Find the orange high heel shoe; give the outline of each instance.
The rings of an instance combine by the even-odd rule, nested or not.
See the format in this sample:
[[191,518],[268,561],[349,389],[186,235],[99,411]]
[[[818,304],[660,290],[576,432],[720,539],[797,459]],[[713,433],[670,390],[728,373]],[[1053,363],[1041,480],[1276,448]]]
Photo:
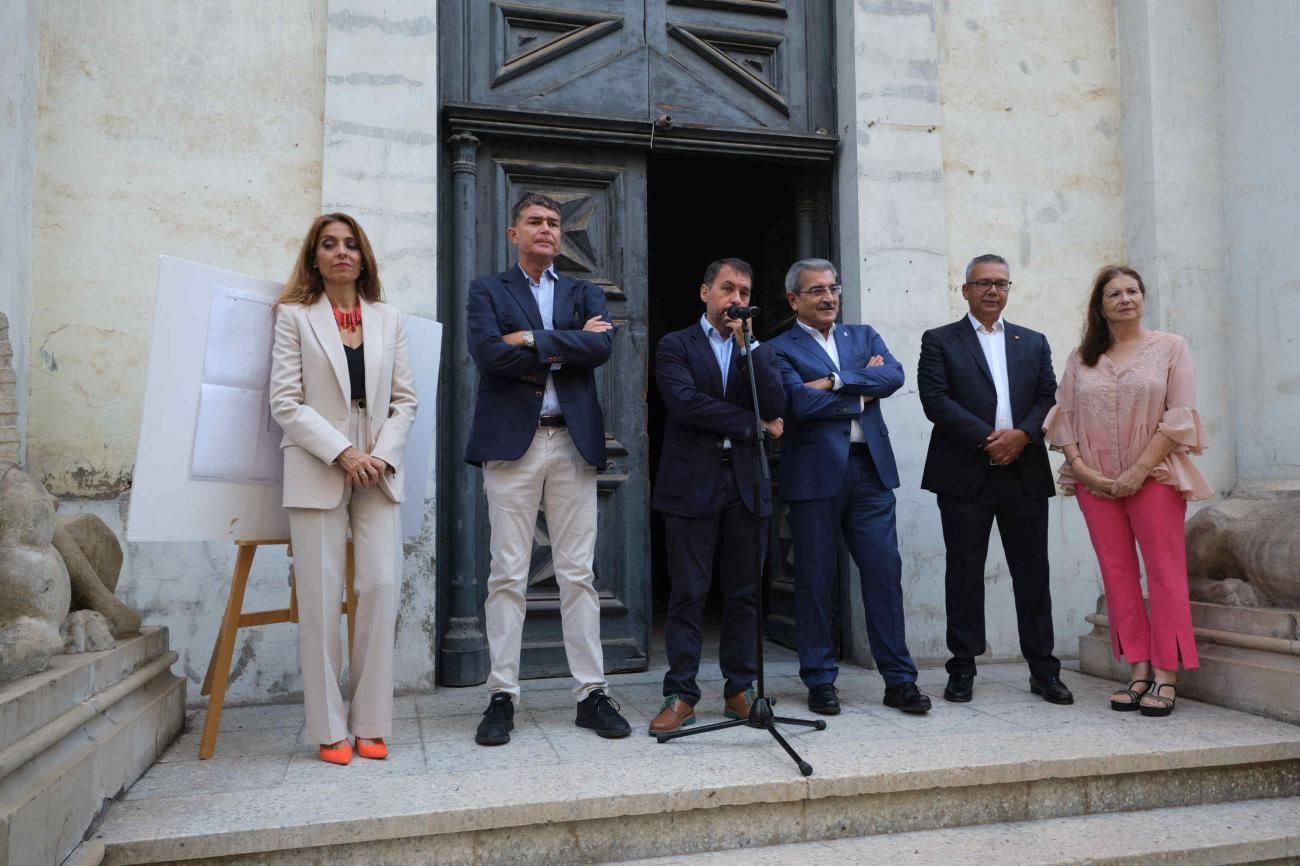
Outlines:
[[344,739],[341,746],[326,745],[322,744],[319,748],[319,758],[324,762],[345,766],[349,764],[352,758],[353,752],[351,745]]
[[355,745],[356,751],[361,757],[369,759],[382,760],[386,758],[388,754],[387,747],[382,738],[361,738],[359,737],[355,739]]

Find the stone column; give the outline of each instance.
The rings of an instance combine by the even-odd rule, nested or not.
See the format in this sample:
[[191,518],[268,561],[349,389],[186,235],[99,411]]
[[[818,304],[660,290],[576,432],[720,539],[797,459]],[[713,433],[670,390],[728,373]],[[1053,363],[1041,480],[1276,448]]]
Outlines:
[[4,238],[4,254],[0,256],[0,319],[8,318],[7,335],[0,336],[0,462],[25,463],[25,439],[28,389],[27,372],[31,308],[33,228],[33,195],[36,151],[38,63],[40,0],[12,0],[0,5],[0,32],[6,33],[6,49],[0,53],[0,152],[6,155],[0,161],[0,238]]
[[469,358],[464,316],[469,287],[477,262],[477,156],[479,141],[473,134],[463,133],[450,136],[452,188],[452,265],[451,284],[444,307],[445,332],[440,421],[453,433],[442,456],[442,499],[446,504],[440,525],[440,572],[448,584],[447,594],[449,618],[440,649],[440,680],[444,685],[463,686],[485,682],[489,671],[487,644],[481,617],[483,597],[480,588],[485,582],[481,567],[485,552],[480,472],[463,462],[477,378]]
[[[439,107],[437,72],[437,0],[329,0],[325,66],[325,125],[322,169],[321,210],[347,212],[358,219],[372,241],[387,301],[406,313],[436,320],[438,311]],[[431,688],[435,682],[436,642],[436,462],[430,462],[423,531],[405,550],[395,661],[395,679],[398,689]],[[434,394],[419,394],[421,401],[436,399]]]
[[1253,289],[1225,275],[1226,235],[1223,177],[1224,150],[1218,3],[1208,0],[1168,3],[1157,0],[1128,0],[1117,5],[1124,121],[1120,126],[1124,160],[1126,241],[1129,263],[1142,273],[1147,292],[1147,327],[1179,333],[1190,341],[1197,372],[1198,404],[1212,447],[1196,462],[1217,490],[1227,494],[1236,484],[1233,357],[1245,357],[1232,342],[1235,300]]

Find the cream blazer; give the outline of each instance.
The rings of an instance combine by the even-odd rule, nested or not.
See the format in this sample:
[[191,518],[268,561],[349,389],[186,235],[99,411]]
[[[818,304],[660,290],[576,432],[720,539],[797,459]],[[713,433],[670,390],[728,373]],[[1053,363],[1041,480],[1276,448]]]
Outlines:
[[[331,510],[342,501],[346,483],[344,470],[333,462],[348,446],[349,374],[343,343],[327,297],[323,294],[313,305],[281,304],[277,310],[269,396],[271,414],[284,432],[281,446],[284,459],[283,506]],[[403,454],[417,405],[402,316],[397,309],[383,303],[365,303],[361,299],[366,393],[365,417],[374,446],[370,454],[385,461],[390,468],[378,485],[395,504],[403,500]]]

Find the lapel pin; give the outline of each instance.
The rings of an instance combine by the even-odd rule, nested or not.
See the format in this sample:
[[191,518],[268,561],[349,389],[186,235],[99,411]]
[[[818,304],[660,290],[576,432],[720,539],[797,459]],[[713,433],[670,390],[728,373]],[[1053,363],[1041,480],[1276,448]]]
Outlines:
[[1021,336],[1017,335],[1013,335],[1013,339],[1015,340],[1019,340]]

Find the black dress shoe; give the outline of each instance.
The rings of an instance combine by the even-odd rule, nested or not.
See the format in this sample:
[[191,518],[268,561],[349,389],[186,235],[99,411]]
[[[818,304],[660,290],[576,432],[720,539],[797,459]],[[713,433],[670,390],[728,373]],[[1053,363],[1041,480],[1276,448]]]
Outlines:
[[514,708],[512,697],[509,693],[499,692],[494,694],[478,726],[475,738],[476,743],[485,746],[503,745],[510,741],[510,732],[513,728]]
[[897,708],[905,712],[915,714],[922,714],[928,712],[931,708],[931,701],[929,697],[922,693],[914,682],[907,682],[892,686],[886,687],[883,702],[886,706]]
[[966,673],[954,673],[950,675],[943,694],[944,699],[951,702],[971,702],[973,695],[973,686],[974,674]]
[[630,725],[619,711],[621,707],[601,689],[595,689],[584,699],[578,703],[575,724],[580,727],[591,729],[604,738],[622,738],[628,736],[631,731]]
[[811,711],[825,715],[835,715],[840,713],[841,707],[837,697],[838,690],[831,684],[827,683],[810,688],[808,695],[808,706]]
[[1056,704],[1066,705],[1073,704],[1074,698],[1071,692],[1058,676],[1040,678],[1031,676],[1030,681],[1030,689],[1032,693],[1042,696],[1046,701]]

